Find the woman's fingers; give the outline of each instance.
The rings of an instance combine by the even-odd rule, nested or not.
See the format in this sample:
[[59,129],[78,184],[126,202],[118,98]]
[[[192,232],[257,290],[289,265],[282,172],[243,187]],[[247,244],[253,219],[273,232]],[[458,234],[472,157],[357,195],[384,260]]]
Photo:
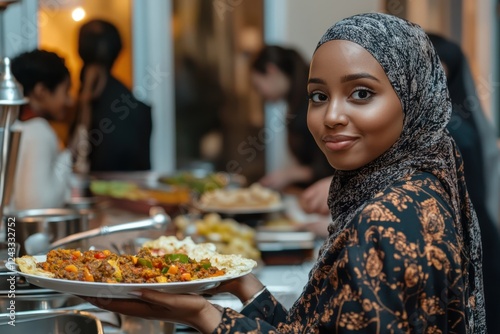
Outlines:
[[[141,295],[140,299],[117,299],[99,298],[81,297],[90,303],[100,308],[113,312],[150,319],[165,321],[173,321],[181,323],[185,323],[186,313],[194,312],[191,307],[186,308],[186,301],[181,303],[175,298],[180,295],[169,295],[162,293],[149,291]],[[179,303],[178,307],[173,307],[177,301]]]
[[316,208],[315,201],[315,197],[314,192],[309,191],[307,191],[311,189],[308,189],[301,195],[299,199],[299,203],[302,209],[307,213],[311,213],[315,212]]
[[141,300],[156,304],[168,309],[172,309],[174,311],[180,309],[191,309],[191,311],[199,311],[204,307],[207,302],[204,298],[199,295],[183,294],[174,294],[164,293],[152,290],[145,289],[140,291],[142,294],[138,296]]
[[151,290],[141,290],[142,295],[140,296],[141,300],[145,301],[155,306],[163,308],[167,320],[184,324],[197,329],[204,334],[206,332],[211,333],[217,327],[221,320],[222,312],[211,304],[206,299],[199,295],[193,294],[173,294],[161,293]]
[[117,299],[101,298],[85,297],[81,297],[81,298],[98,307],[109,311],[123,314],[128,315],[133,315],[141,317],[154,318],[161,318],[163,311],[156,305],[149,304],[145,302],[138,299]]
[[330,182],[331,184],[331,177],[327,177],[315,183],[306,189],[302,194],[299,200],[300,205],[306,213],[311,213],[328,214],[329,212],[327,204]]
[[172,294],[164,293],[152,290],[138,290],[130,294],[141,299],[122,299],[81,297],[92,304],[103,309],[122,314],[144,318],[185,324],[198,330],[203,333],[210,333],[217,327],[221,320],[222,314],[220,310],[215,307],[200,295],[176,294]]

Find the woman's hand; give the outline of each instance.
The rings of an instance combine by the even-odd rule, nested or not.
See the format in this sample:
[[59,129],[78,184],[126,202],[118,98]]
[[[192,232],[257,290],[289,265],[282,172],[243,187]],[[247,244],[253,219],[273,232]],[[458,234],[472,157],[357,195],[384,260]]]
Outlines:
[[314,213],[326,215],[330,214],[327,202],[329,194],[329,188],[331,183],[332,177],[328,177],[320,180],[316,182],[305,190],[300,197],[299,202],[303,210],[308,213]]
[[194,328],[202,333],[212,333],[220,323],[222,316],[222,312],[200,295],[178,294],[172,294],[164,293],[153,290],[136,290],[138,299],[116,299],[85,297],[81,297],[97,307],[122,314],[154,320],[158,320],[183,324]]
[[80,103],[90,103],[94,99],[101,95],[106,85],[107,79],[107,71],[105,67],[101,65],[97,64],[91,64],[86,66],[82,75],[82,81],[81,90],[79,95],[79,99]]
[[[153,290],[144,289],[136,292],[139,299],[121,299],[103,298],[81,297],[97,307],[122,314],[156,320],[179,323],[192,327],[203,333],[211,333],[220,324],[222,315],[221,311],[209,302],[203,296],[192,294],[173,294],[163,293]],[[206,291],[205,293],[211,295],[226,292],[235,295],[243,303],[251,298],[265,286],[252,274],[249,274],[236,279],[226,281],[217,287]]]
[[277,190],[281,190],[287,186],[293,183],[300,182],[308,182],[313,176],[311,168],[305,166],[295,165],[285,169],[281,169],[270,173],[263,177],[259,182],[261,184],[266,187],[272,188]]
[[230,293],[237,297],[243,303],[250,299],[258,292],[263,289],[264,285],[252,274],[247,275],[243,276],[236,279],[225,281],[215,288],[208,290],[204,293],[208,295],[213,295],[221,293]]

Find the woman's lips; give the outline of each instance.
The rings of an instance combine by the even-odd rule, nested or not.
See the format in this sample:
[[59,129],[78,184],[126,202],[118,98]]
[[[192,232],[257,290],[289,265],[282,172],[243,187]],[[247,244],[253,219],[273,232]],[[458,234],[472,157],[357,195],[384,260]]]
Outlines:
[[326,148],[331,151],[336,151],[345,150],[353,146],[356,141],[359,138],[350,136],[342,135],[329,135],[322,138],[325,143]]

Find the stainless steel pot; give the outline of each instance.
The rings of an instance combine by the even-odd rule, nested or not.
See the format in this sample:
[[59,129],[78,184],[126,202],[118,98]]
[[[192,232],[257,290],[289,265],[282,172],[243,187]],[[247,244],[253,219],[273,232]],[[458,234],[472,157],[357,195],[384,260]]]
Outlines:
[[52,249],[58,248],[62,246],[67,246],[86,239],[98,236],[121,232],[149,229],[153,229],[164,230],[171,220],[169,216],[165,213],[163,209],[159,207],[152,207],[150,210],[150,214],[151,218],[143,220],[121,224],[113,225],[107,225],[82,232],[75,233],[51,243],[46,234],[42,233],[33,234],[24,241],[25,250],[32,255],[43,254],[47,253]]
[[[88,230],[89,228],[89,219],[88,215],[73,209],[65,209],[53,208],[51,209],[39,209],[19,211],[13,214],[15,221],[15,239],[21,246],[19,256],[29,254],[25,247],[25,240],[31,235],[38,233],[43,233],[47,235],[50,243],[70,235]],[[80,240],[74,244],[68,245],[68,247],[81,248],[87,248],[87,240]]]
[[19,334],[32,333],[70,333],[102,334],[104,333],[101,321],[91,313],[82,311],[72,311],[68,310],[62,311],[55,311],[53,310],[35,315],[31,314],[15,314],[15,326],[9,325],[10,317],[0,317],[0,331],[3,333]]
[[[15,307],[16,312],[20,312],[40,310],[53,310],[65,308],[69,309],[81,304],[87,303],[82,299],[72,295],[55,292],[48,290],[43,290],[39,289],[40,293],[27,293],[30,291],[25,291],[25,294],[19,293],[15,294]],[[0,308],[4,313],[6,309],[7,311],[13,297],[9,298],[9,294],[0,294]]]

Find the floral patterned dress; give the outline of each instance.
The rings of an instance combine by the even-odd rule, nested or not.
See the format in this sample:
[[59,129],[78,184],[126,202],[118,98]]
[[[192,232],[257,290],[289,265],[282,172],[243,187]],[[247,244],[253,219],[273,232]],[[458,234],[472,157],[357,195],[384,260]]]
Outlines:
[[[438,179],[430,173],[417,173],[393,185],[367,202],[351,223],[333,240],[327,239],[321,250],[316,264],[309,274],[309,280],[300,297],[288,313],[267,290],[258,297],[240,313],[225,308],[221,324],[213,333],[434,333],[468,333],[474,331],[467,326],[468,311],[466,298],[469,288],[467,271],[461,261],[464,251],[452,211],[448,204],[449,198]],[[475,300],[472,296],[468,301],[472,306]]]

